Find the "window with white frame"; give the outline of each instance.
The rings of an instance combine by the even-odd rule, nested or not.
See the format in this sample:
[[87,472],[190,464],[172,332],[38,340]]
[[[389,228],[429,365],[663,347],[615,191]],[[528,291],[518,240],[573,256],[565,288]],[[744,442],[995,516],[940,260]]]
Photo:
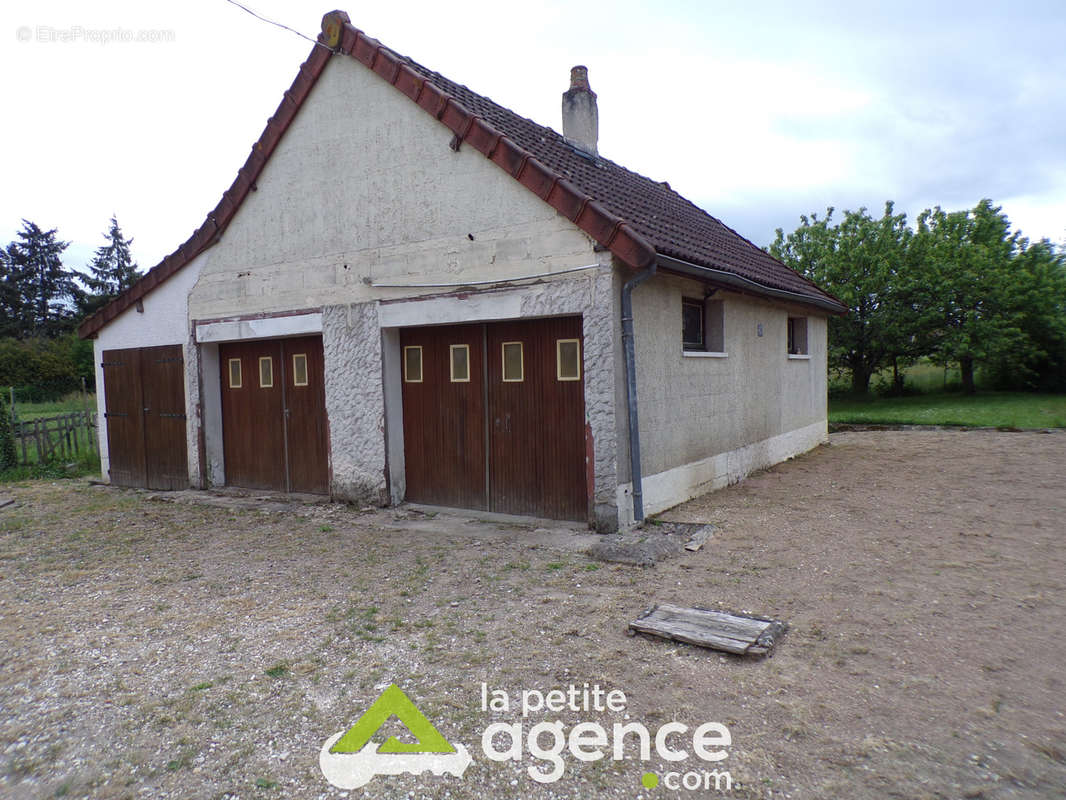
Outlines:
[[450,382],[470,382],[470,349],[468,344],[452,344],[450,347]]
[[682,342],[684,351],[692,353],[704,352],[713,353],[725,353],[724,330],[724,301],[707,298],[699,299],[682,297]]
[[790,355],[808,355],[808,319],[805,317],[795,317],[789,316],[787,322],[787,353]]

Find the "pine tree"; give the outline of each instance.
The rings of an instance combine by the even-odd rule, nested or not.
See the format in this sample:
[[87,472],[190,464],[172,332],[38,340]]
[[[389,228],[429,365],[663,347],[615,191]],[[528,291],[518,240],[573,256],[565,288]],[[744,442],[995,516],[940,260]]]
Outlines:
[[107,243],[97,248],[92,261],[89,265],[90,274],[82,278],[89,291],[80,304],[82,311],[87,314],[93,313],[134,284],[141,276],[131,254],[132,239],[125,238],[114,214],[110,221],[110,226],[104,237]]
[[23,313],[22,300],[15,271],[15,251],[13,243],[4,248],[0,248],[0,337],[16,337],[20,335]]
[[8,278],[13,278],[18,289],[20,309],[19,337],[49,337],[63,332],[72,326],[74,319],[72,302],[77,300],[79,292],[72,273],[63,266],[61,255],[70,242],[63,242],[56,237],[56,229],[44,231],[34,223],[23,219],[23,228],[18,234],[18,238],[8,249]]

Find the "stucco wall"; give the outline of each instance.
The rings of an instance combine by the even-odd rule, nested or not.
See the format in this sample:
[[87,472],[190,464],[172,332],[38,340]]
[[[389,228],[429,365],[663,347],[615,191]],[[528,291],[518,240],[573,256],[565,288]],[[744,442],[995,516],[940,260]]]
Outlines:
[[615,406],[613,401],[615,380],[613,297],[616,279],[606,257],[603,266],[582,276],[532,285],[383,303],[371,302],[326,307],[323,312],[323,336],[327,365],[326,397],[332,452],[332,493],[336,497],[363,503],[385,503],[402,497],[402,407],[399,390],[385,390],[394,383],[398,388],[399,338],[392,333],[407,325],[440,324],[580,314],[583,320],[585,409],[594,442],[595,522],[599,528],[614,529],[618,522],[616,503],[617,462]]
[[596,263],[590,238],[475,150],[450,148],[451,132],[390,85],[347,56],[332,58],[232,223],[210,252],[212,257],[190,297],[190,316],[196,319],[317,307],[426,293],[424,289],[373,289],[364,282],[454,282],[515,277]]
[[[385,389],[396,328],[438,322],[581,313],[592,327],[586,347],[587,401],[597,436],[597,495],[607,516],[613,516],[616,482],[612,360],[592,368],[613,345],[609,320],[613,277],[608,255],[594,252],[592,240],[476,151],[450,148],[452,133],[391,86],[346,56],[331,60],[242,207],[210,255],[190,295],[188,314],[193,321],[225,320],[288,312],[321,310],[331,454],[331,491],[335,497],[366,503],[388,502],[402,492],[402,473],[389,484],[385,470],[402,456],[402,428],[393,424],[401,411],[398,393]],[[590,266],[594,269],[559,274],[520,289],[464,289],[458,310],[453,300],[418,300],[407,320],[396,318],[398,302],[452,291],[446,287],[381,288],[369,283],[460,284],[466,281],[502,281]],[[205,424],[209,483],[223,477],[219,427]],[[242,339],[251,323],[215,322],[198,328]],[[209,413],[216,367],[203,370],[205,387],[195,386]],[[212,344],[204,344],[199,355],[206,365],[216,357]]]
[[[682,297],[703,297],[704,287],[697,282],[673,276],[658,276],[634,290],[640,433],[646,512],[650,514],[695,495],[696,489],[705,490],[738,480],[747,473],[809,449],[826,438],[826,318],[819,313],[720,290],[714,297],[724,301],[725,358],[685,355],[681,341]],[[808,318],[809,358],[790,358],[786,352],[787,320],[789,314]],[[621,482],[630,482],[627,447],[622,460]],[[619,435],[624,447],[628,433],[624,413],[619,415]],[[620,409],[624,409],[624,385],[620,378],[617,397]],[[685,466],[704,464],[694,473]],[[713,461],[713,457],[728,454],[729,458]],[[658,485],[651,479],[661,474]]]
[[188,295],[196,281],[207,257],[206,253],[195,259],[170,279],[143,298],[143,312],[130,308],[100,330],[94,342],[94,348],[102,477],[109,479],[109,462],[105,414],[106,396],[102,366],[102,354],[105,350],[183,344],[186,366],[187,439],[189,443],[189,476],[198,476],[199,469],[196,416],[194,412],[198,401],[199,385],[196,375],[197,356],[191,340],[187,312]]

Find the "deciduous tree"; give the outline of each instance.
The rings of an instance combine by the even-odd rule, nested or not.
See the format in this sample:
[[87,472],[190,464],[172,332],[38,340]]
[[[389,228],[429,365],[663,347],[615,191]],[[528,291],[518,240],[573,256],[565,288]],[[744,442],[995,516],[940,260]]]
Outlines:
[[975,366],[1024,347],[1025,336],[1018,323],[1016,302],[1012,300],[1012,263],[1017,247],[1018,234],[1012,232],[1006,216],[986,198],[970,211],[946,212],[939,207],[921,212],[912,246],[912,262],[918,274],[912,275],[913,298],[919,317],[920,347],[937,363],[959,365],[963,391],[973,394]]
[[769,249],[770,253],[828,290],[849,307],[848,316],[829,318],[829,366],[850,371],[854,393],[868,393],[871,375],[899,359],[914,355],[913,316],[901,290],[911,232],[907,225],[905,214],[896,214],[892,203],[887,201],[882,217],[873,219],[865,208],[845,212],[843,220],[837,225],[832,224],[834,209],[829,207],[824,218],[801,216],[801,226],[786,236],[781,228]]

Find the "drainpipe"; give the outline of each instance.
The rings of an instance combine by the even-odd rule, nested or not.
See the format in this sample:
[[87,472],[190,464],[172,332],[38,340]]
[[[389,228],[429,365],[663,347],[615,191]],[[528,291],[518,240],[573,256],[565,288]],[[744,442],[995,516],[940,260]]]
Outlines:
[[626,391],[628,410],[629,444],[631,467],[633,510],[634,519],[638,524],[644,520],[641,461],[639,435],[637,385],[634,337],[634,323],[631,294],[633,289],[656,273],[657,263],[653,262],[647,269],[639,273],[623,285],[621,294],[622,336],[626,377]]

